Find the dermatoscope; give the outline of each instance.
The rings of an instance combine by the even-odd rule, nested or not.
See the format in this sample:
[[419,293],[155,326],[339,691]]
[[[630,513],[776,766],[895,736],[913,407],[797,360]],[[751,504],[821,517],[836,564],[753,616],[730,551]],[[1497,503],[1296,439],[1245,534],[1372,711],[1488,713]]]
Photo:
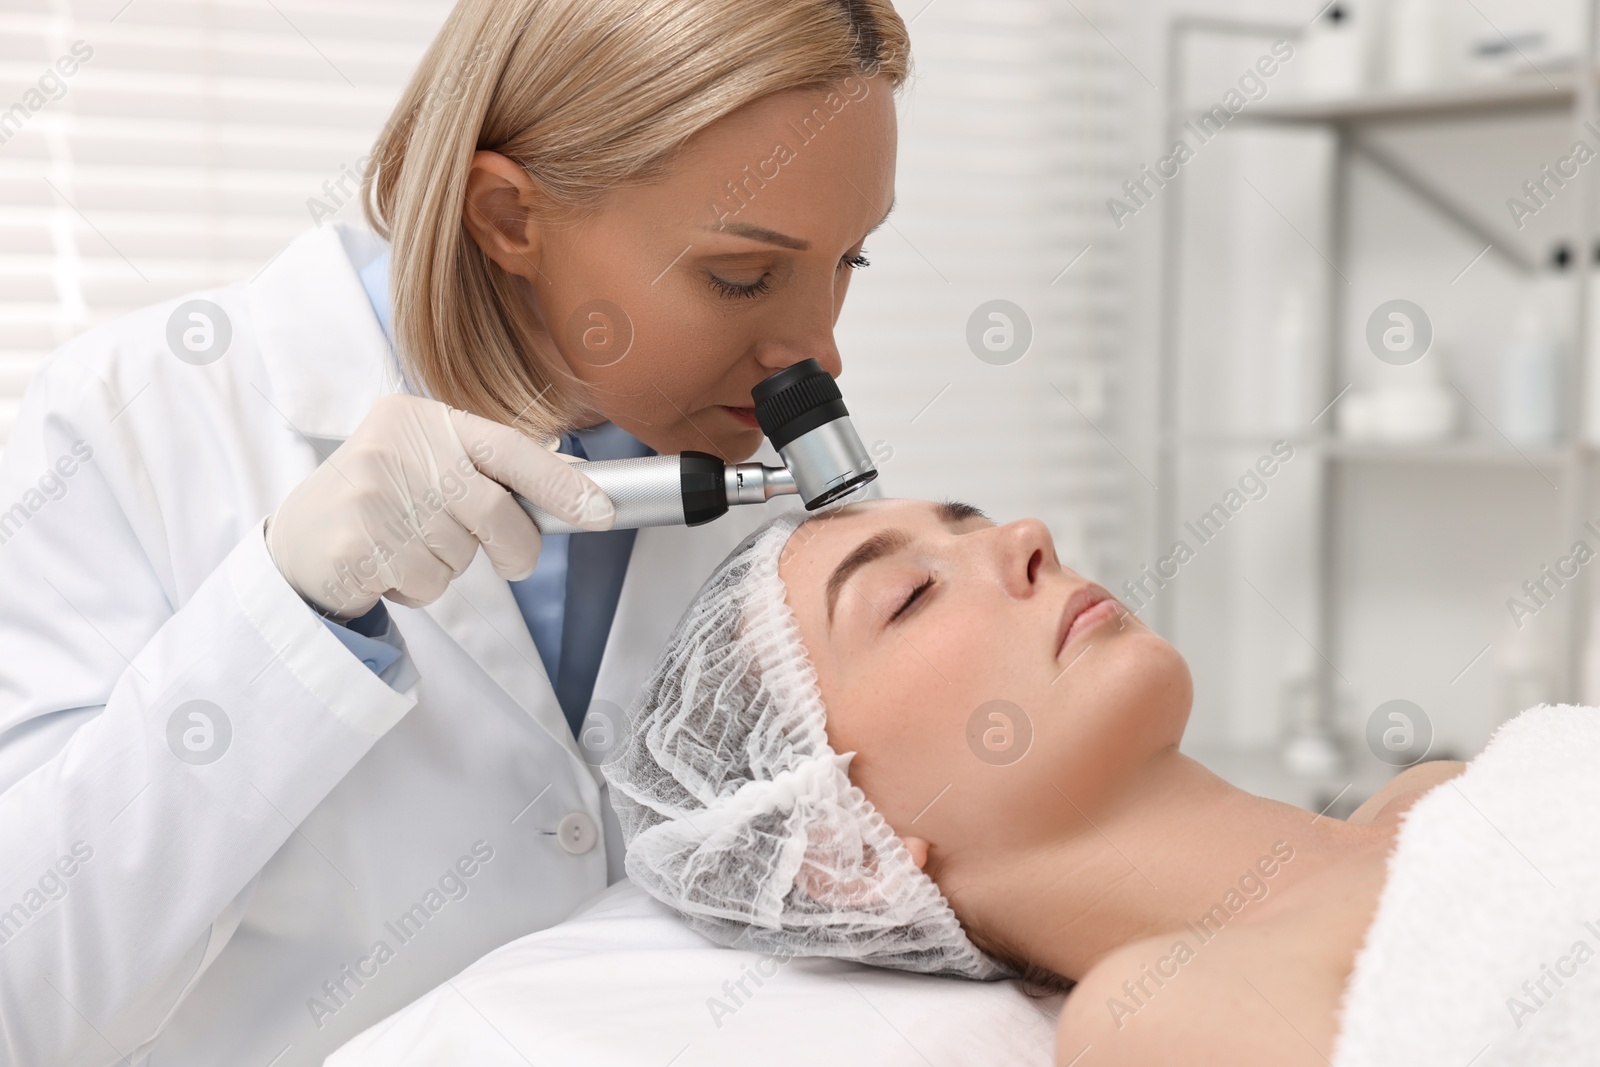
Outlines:
[[[771,467],[758,462],[730,463],[707,453],[688,450],[680,454],[574,463],[580,472],[595,482],[613,502],[617,514],[612,530],[672,525],[696,526],[719,518],[733,505],[760,504],[778,495],[799,494],[808,512],[826,506],[876,478],[878,473],[851,421],[837,384],[815,359],[807,359],[769,376],[751,390],[757,421],[785,464]],[[565,522],[517,493],[512,495],[544,534],[590,532]]]

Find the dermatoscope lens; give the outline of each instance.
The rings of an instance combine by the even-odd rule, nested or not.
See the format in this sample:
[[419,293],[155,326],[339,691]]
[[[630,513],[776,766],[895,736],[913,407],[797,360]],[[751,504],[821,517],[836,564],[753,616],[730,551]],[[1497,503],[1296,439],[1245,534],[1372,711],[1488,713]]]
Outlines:
[[852,423],[836,382],[815,359],[807,359],[774,374],[751,390],[758,422],[794,477],[806,510],[817,510],[876,478],[878,473]]

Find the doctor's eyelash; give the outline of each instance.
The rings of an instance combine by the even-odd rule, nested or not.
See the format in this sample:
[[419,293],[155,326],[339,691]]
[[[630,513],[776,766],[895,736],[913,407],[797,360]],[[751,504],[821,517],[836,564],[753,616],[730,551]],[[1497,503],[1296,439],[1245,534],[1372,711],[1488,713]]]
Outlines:
[[[732,299],[742,299],[762,295],[770,291],[771,287],[766,275],[752,283],[742,284],[728,281],[708,272],[709,285],[722,296]],[[871,265],[864,248],[860,252],[844,257],[840,260],[840,267],[852,270],[858,270]]]
[[733,299],[739,299],[748,298],[764,294],[771,288],[765,274],[754,283],[744,284],[729,282],[713,274],[708,274],[711,287],[721,295]]

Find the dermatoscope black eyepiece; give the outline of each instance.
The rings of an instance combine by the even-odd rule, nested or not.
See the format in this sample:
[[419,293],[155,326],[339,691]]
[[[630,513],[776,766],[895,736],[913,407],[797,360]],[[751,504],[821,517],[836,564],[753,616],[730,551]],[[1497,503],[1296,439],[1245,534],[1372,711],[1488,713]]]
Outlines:
[[[817,510],[876,478],[878,473],[852,424],[838,386],[816,360],[809,359],[771,375],[751,391],[758,423],[784,461],[784,467],[770,467],[758,462],[726,463],[719,457],[700,452],[581,463],[578,467],[604,490],[616,507],[615,529],[671,525],[700,525],[720,517],[733,505],[761,504],[775,496],[799,493],[807,510]],[[517,494],[513,496],[544,533],[583,532]]]
[[792,473],[807,511],[821,508],[876,478],[878,473],[853,426],[837,383],[815,359],[807,359],[772,375],[755,386],[752,393],[757,421]]

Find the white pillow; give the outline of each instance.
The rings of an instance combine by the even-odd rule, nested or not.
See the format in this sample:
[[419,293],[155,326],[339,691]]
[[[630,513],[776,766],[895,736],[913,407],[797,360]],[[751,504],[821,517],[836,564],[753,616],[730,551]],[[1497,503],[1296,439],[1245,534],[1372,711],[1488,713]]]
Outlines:
[[480,959],[454,978],[350,1041],[326,1061],[328,1067],[408,1067],[469,1063],[482,1067],[560,1064],[695,1067],[750,1064],[837,1067],[852,1064],[925,1066],[1052,1064],[1055,1024],[1065,997],[1032,1001],[1011,982],[977,982],[879,969],[827,959],[797,958],[785,961],[720,947],[683,925],[671,911],[625,880],[606,889],[564,923],[513,941]]

